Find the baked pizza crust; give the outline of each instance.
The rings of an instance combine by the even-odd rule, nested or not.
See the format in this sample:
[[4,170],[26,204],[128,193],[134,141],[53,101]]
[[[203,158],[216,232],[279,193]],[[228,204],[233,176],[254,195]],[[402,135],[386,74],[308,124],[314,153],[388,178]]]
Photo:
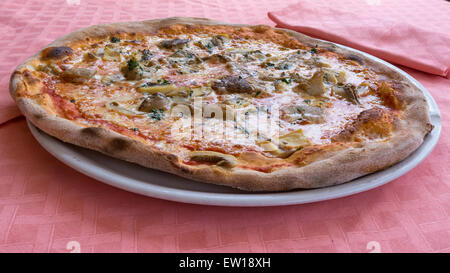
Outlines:
[[[11,76],[10,92],[22,113],[37,127],[47,133],[63,141],[100,152],[110,156],[198,181],[228,186],[250,191],[285,191],[300,188],[317,188],[340,184],[370,173],[386,168],[404,159],[420,146],[424,138],[432,129],[425,97],[421,90],[407,78],[381,63],[354,52],[350,52],[329,42],[321,41],[296,32],[284,29],[279,29],[308,46],[318,46],[343,55],[370,66],[387,75],[396,82],[397,87],[402,89],[402,99],[405,103],[404,118],[396,121],[394,133],[386,142],[367,142],[360,145],[322,151],[312,162],[304,166],[283,168],[267,173],[249,169],[235,168],[225,168],[214,165],[186,165],[178,156],[158,150],[139,141],[108,129],[96,127],[85,127],[58,116],[43,104],[31,99],[16,95],[26,89],[40,89],[41,83],[39,79],[28,78],[22,71],[30,64],[39,60],[42,50],[19,66]],[[140,22],[130,22],[93,26],[73,32],[58,39],[46,47],[55,47],[85,41],[87,37],[105,37],[122,33],[142,32],[152,34],[161,28],[175,24],[208,25],[227,25],[239,27],[246,27],[250,25],[230,24],[202,18],[172,17],[172,18],[152,20]]]

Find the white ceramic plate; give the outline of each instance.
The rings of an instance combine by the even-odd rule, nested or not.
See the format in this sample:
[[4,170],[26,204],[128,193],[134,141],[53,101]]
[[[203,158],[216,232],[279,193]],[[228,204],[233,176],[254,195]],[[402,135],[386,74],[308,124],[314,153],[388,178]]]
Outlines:
[[392,65],[368,54],[342,46],[350,50],[355,51],[382,62],[391,68],[400,72],[410,79],[423,91],[427,98],[430,109],[431,121],[435,128],[425,139],[424,143],[406,159],[384,170],[364,176],[347,183],[326,188],[269,193],[251,193],[221,186],[197,182],[166,173],[146,168],[107,156],[100,153],[63,142],[44,133],[28,122],[30,130],[39,143],[54,156],[69,166],[87,175],[112,186],[136,193],[152,197],[182,202],[209,205],[234,206],[274,206],[307,203],[337,198],[350,195],[369,190],[387,183],[406,173],[420,163],[432,150],[438,141],[441,130],[441,117],[437,104],[429,93],[420,83],[403,71]]

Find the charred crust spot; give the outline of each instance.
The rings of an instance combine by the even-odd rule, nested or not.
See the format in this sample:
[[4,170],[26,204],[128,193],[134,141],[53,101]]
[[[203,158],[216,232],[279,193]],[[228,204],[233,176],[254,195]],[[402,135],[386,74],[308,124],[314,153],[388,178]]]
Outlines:
[[361,112],[358,116],[357,121],[358,124],[365,124],[373,120],[377,120],[381,118],[383,116],[384,110],[380,109],[382,108],[375,107]]
[[125,150],[130,146],[130,142],[124,139],[120,138],[114,138],[109,142],[107,146],[107,150],[112,153],[115,153],[120,152]]
[[389,135],[393,128],[395,122],[394,117],[390,111],[385,110],[378,107],[375,107],[361,112],[354,121],[347,124],[344,129],[332,137],[332,142],[347,141],[359,141],[361,136],[370,138],[375,137],[385,137]]
[[348,59],[354,61],[358,62],[360,64],[364,64],[364,63],[363,59],[359,56],[354,54],[351,54],[347,56]]
[[43,118],[44,116],[43,115],[39,113],[34,113],[36,114],[33,114],[34,119],[38,120]]
[[394,109],[403,109],[404,107],[404,103],[407,98],[404,91],[406,86],[402,83],[397,81],[392,81],[394,82],[382,82],[378,85],[377,92],[381,99],[383,100],[384,104]]
[[429,134],[433,130],[435,126],[433,124],[429,123],[427,123],[425,127],[426,131],[426,132],[425,136]]
[[253,31],[257,33],[264,33],[268,31],[269,29],[270,31],[270,27],[265,25],[258,25],[253,27]]
[[172,154],[169,154],[165,156],[168,161],[173,162],[177,162],[178,157],[177,156]]
[[45,49],[42,53],[42,58],[45,59],[59,59],[65,56],[68,56],[72,54],[73,52],[72,48],[71,48],[67,46],[62,46],[58,47],[50,47]]
[[176,167],[180,169],[183,173],[189,174],[193,174],[195,172],[192,169],[183,165],[176,165]]
[[95,127],[87,127],[82,129],[81,132],[82,135],[88,137],[99,137],[100,135],[101,128]]
[[23,75],[25,80],[28,85],[31,85],[36,84],[40,82],[40,80],[35,77],[34,78],[31,72],[27,70],[28,71],[24,71],[22,75]]

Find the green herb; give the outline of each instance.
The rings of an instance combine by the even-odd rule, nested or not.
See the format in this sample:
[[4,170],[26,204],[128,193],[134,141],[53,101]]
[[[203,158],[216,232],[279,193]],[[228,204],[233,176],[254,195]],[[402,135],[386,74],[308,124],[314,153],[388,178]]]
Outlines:
[[291,82],[291,80],[290,79],[282,78],[280,80],[285,83],[288,84],[292,83]]
[[127,66],[129,71],[131,71],[135,69],[137,66],[138,68],[138,64],[137,62],[134,58],[129,60],[128,59]]
[[213,46],[211,42],[209,42],[204,46],[206,47],[208,52],[211,53],[212,51]]
[[275,64],[268,62],[266,63],[265,64],[266,67],[271,67],[275,66]]
[[120,42],[120,38],[116,37],[111,37],[110,41],[113,43],[116,43]]
[[256,98],[258,96],[262,93],[260,92],[262,91],[258,90],[255,95]]
[[70,101],[71,103],[75,103],[75,99],[71,99]]
[[303,112],[305,110],[301,107],[297,107],[297,111],[299,112]]
[[152,109],[152,110],[149,114],[150,117],[155,120],[162,120],[162,119],[164,115],[164,111],[161,109]]
[[192,97],[193,93],[193,92],[192,88],[189,92],[189,97]]
[[304,100],[304,102],[308,104],[311,103],[311,100]]
[[283,64],[279,64],[276,68],[279,70],[285,70],[289,69],[290,65],[289,67],[289,64],[285,63]]
[[304,148],[301,146],[297,148],[296,151],[302,150]]
[[130,130],[134,131],[134,132],[138,131],[138,128],[131,128]]
[[160,67],[159,65],[154,68],[157,70],[161,69],[161,65]]
[[316,54],[317,52],[317,51],[316,47],[313,48],[309,51],[313,54]]

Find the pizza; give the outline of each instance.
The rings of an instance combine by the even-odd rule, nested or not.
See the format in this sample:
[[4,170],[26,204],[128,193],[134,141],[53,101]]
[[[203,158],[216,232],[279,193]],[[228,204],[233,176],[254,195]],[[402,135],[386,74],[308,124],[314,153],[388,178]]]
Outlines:
[[432,128],[425,96],[419,88],[401,73],[366,55],[332,43],[315,39],[293,31],[261,25],[236,25],[198,18],[173,17],[164,19],[93,26],[64,35],[16,68],[11,77],[10,92],[22,112],[30,122],[45,132],[61,140],[150,168],[174,174],[194,180],[228,186],[249,191],[284,191],[294,189],[317,188],[339,184],[388,167],[404,159],[419,147]]

